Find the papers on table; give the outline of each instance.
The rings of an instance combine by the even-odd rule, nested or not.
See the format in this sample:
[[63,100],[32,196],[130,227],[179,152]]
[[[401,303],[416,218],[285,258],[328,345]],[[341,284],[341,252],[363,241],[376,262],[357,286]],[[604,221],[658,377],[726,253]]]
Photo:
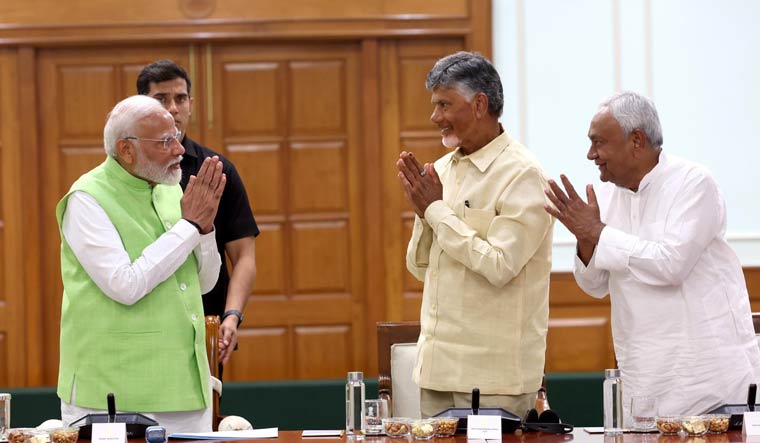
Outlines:
[[222,440],[249,439],[278,438],[278,428],[269,428],[240,431],[225,431],[194,433],[176,433],[169,435],[169,438],[182,439]]

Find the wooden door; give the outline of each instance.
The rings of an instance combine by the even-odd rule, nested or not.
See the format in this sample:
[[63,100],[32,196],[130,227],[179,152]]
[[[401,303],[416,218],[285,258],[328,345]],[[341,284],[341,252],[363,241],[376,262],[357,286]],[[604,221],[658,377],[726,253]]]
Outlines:
[[118,101],[136,93],[136,78],[143,66],[160,58],[170,58],[185,66],[192,66],[190,46],[166,47],[124,47],[53,49],[40,51],[38,58],[38,97],[39,109],[42,183],[41,248],[45,253],[41,258],[41,281],[45,361],[44,380],[49,386],[57,383],[60,313],[62,294],[59,253],[60,239],[55,218],[55,205],[80,175],[102,162],[105,158],[103,143],[103,129],[107,114]]
[[17,93],[18,75],[16,51],[0,50],[0,113],[5,117],[0,122],[0,386],[8,386],[21,385],[27,382],[26,371],[27,364],[26,357],[25,322],[21,321],[24,316],[25,308],[23,273],[19,271],[23,263],[23,240],[24,234],[21,229],[22,209],[22,190],[15,185],[21,181],[21,159],[19,147],[22,143],[18,110],[18,97]]
[[211,148],[218,150],[233,161],[244,181],[261,234],[256,241],[258,276],[245,313],[246,319],[239,334],[239,347],[225,371],[225,380],[245,380],[341,378],[349,371],[364,367],[367,357],[364,328],[365,308],[363,262],[364,253],[361,196],[363,167],[359,146],[360,78],[359,46],[355,44],[295,42],[291,44],[219,45],[204,52],[212,77],[207,80],[213,95],[213,107],[205,110],[205,139]]
[[422,282],[418,281],[406,270],[405,259],[406,250],[414,222],[414,214],[404,197],[397,175],[396,162],[401,151],[413,152],[421,162],[432,162],[446,153],[447,149],[442,146],[440,131],[429,119],[432,112],[431,97],[425,86],[426,76],[437,60],[446,55],[464,49],[465,43],[463,39],[403,40],[385,41],[380,47],[381,71],[381,88],[384,104],[381,117],[383,140],[383,205],[385,209],[383,222],[385,243],[386,281],[386,311],[388,321],[419,320],[422,290]]

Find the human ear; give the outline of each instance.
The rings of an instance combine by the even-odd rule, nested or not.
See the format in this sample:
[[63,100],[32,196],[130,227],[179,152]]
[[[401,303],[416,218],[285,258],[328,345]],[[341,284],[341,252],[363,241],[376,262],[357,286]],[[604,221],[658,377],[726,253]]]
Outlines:
[[136,162],[136,154],[135,149],[138,149],[131,143],[125,139],[119,139],[116,144],[116,151],[118,158],[122,160],[125,164],[131,165]]
[[483,118],[488,112],[488,97],[483,92],[476,94],[475,98],[474,98],[476,118]]

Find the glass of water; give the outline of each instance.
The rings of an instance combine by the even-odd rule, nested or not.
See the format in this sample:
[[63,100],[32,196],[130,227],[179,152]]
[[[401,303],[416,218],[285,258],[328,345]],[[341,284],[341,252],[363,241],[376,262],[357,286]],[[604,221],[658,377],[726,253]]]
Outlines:
[[634,431],[646,432],[654,430],[656,427],[657,405],[657,399],[653,396],[632,396],[631,401],[631,414],[632,420],[631,424]]
[[374,435],[381,434],[383,431],[382,418],[388,418],[388,407],[385,399],[371,399],[369,400],[365,400],[365,432],[369,435]]

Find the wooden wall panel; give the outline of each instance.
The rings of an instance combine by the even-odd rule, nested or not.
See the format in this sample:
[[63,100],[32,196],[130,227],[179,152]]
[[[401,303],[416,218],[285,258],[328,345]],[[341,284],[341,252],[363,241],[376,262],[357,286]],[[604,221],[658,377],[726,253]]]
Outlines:
[[[365,343],[361,222],[359,134],[359,47],[352,44],[307,45],[299,44],[215,45],[205,60],[211,64],[213,90],[220,93],[214,97],[215,126],[205,129],[206,142],[234,161],[247,187],[252,207],[259,223],[267,228],[257,240],[258,280],[247,307],[243,335],[257,338],[243,343],[230,364],[232,381],[241,373],[239,367],[247,367],[246,379],[274,378],[277,370],[280,378],[313,378],[323,376],[342,377],[349,367],[356,367],[366,360]],[[274,369],[252,363],[262,355],[257,346],[272,346],[272,342],[264,340],[255,332],[270,327],[285,331],[293,358]],[[318,354],[338,344],[345,361],[304,364],[304,355]],[[255,93],[238,91],[255,88]]]
[[292,265],[291,269],[293,292],[302,294],[327,292],[342,293],[350,292],[348,245],[350,235],[347,231],[347,224],[341,220],[332,222],[302,222],[293,224],[293,230]]
[[299,326],[295,328],[294,333],[295,344],[294,349],[297,361],[295,363],[295,376],[300,379],[316,379],[335,378],[337,374],[343,374],[351,371],[354,366],[354,338],[349,325],[330,325],[325,326]]
[[271,328],[247,328],[241,331],[238,336],[240,349],[255,349],[260,358],[238,358],[238,354],[233,356],[232,363],[225,367],[224,380],[246,380],[251,378],[250,374],[257,374],[256,380],[280,380],[284,378],[292,378],[292,372],[293,348],[289,331],[287,327],[275,327]]

